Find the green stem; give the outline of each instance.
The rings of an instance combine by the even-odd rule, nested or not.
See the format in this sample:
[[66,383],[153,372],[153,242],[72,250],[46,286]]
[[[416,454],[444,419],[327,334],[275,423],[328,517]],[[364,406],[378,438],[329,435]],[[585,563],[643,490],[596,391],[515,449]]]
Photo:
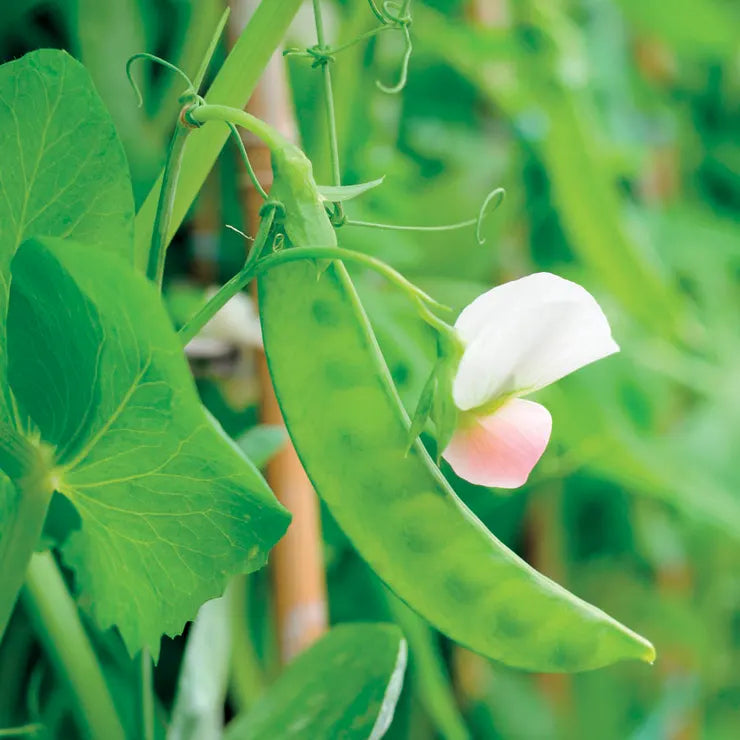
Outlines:
[[257,136],[265,142],[272,151],[293,145],[278,132],[264,121],[241,109],[222,105],[203,104],[190,109],[188,116],[192,121],[201,124],[213,121],[220,121],[229,124],[229,131],[233,125],[239,125]]
[[447,306],[439,303],[426,293],[384,262],[367,254],[339,247],[301,247],[287,249],[264,257],[255,264],[254,274],[260,274],[280,264],[307,259],[321,260],[325,259],[332,260],[337,259],[358,264],[376,271],[416,300],[431,305],[440,310],[450,310]]
[[194,90],[198,92],[202,85],[209,66],[221,39],[222,34],[231,11],[227,6],[222,13],[214,31],[209,44],[193,81]]
[[78,721],[92,740],[124,740],[125,734],[99,664],[80,619],[77,607],[68,590],[58,566],[49,552],[34,554],[29,565],[23,595],[24,604],[43,644],[57,670],[65,680],[73,697]]
[[151,654],[147,648],[142,648],[140,659],[141,675],[141,685],[142,733],[144,740],[154,740],[154,699],[153,686],[152,663]]
[[40,724],[35,723],[33,724],[28,724],[21,726],[5,728],[0,729],[0,738],[7,737],[19,737],[25,735],[31,735],[35,736],[44,729],[44,726]]
[[274,210],[270,209],[262,220],[257,234],[244,267],[226,283],[219,290],[206,304],[183,325],[179,331],[179,337],[185,346],[221,308],[234,296],[245,287],[255,274],[255,269],[260,253],[267,241],[274,218]]
[[380,26],[365,32],[359,35],[350,41],[344,43],[330,49],[330,53],[335,54],[350,48],[355,45],[386,31],[395,30],[391,27],[387,26]]
[[414,612],[392,593],[379,585],[379,591],[385,596],[392,615],[408,641],[412,669],[411,674],[422,704],[442,737],[448,740],[470,740],[471,736],[462,717],[450,687],[450,680],[435,642],[435,635],[432,629]]
[[4,533],[0,541],[0,640],[4,633],[13,611],[20,590],[24,582],[28,565],[42,535],[44,523],[54,489],[53,483],[49,479],[49,453],[46,447],[30,448],[30,445],[24,452],[34,451],[36,455],[27,462],[28,473],[14,481],[15,497],[8,520],[4,525]]
[[[334,55],[351,48],[356,45],[376,36],[386,31],[397,30],[392,26],[382,25],[362,33],[350,40],[342,44],[322,50],[326,55]],[[311,50],[306,50],[299,48],[287,49],[283,52],[284,56],[297,56],[316,59],[316,55],[311,53]]]
[[[331,73],[328,62],[322,65],[322,73],[324,89],[324,97],[330,146],[330,160],[332,172],[332,184],[337,186],[341,185],[341,175],[338,148],[338,141],[335,116],[335,111]],[[327,49],[321,6],[321,0],[313,0],[313,8],[317,37],[317,42],[320,49]]]
[[[356,263],[374,270],[383,276],[402,290],[414,301],[423,319],[436,329],[446,334],[455,332],[450,326],[430,312],[425,304],[429,304],[439,310],[450,311],[449,307],[439,303],[399,273],[385,263],[369,255],[338,247],[302,247],[286,249],[247,263],[244,268],[223,286],[178,332],[183,344],[187,344],[229,299],[245,287],[251,279],[279,265],[308,259],[315,260],[341,260]],[[253,248],[258,248],[259,233]]]
[[227,123],[235,140],[238,149],[241,156],[251,182],[256,191],[263,200],[268,200],[268,195],[260,182],[252,165],[242,137],[234,124]]
[[456,230],[474,226],[478,223],[478,218],[472,218],[452,224],[440,225],[410,225],[388,224],[348,219],[344,222],[344,225],[393,231],[436,232]]
[[[260,4],[217,75],[206,96],[206,102],[241,108],[246,104],[265,66],[280,43],[289,25],[301,4],[301,0],[270,0]],[[182,164],[182,174],[171,214],[169,234],[165,238],[166,243],[181,222],[222,148],[229,134],[227,127],[205,127],[191,133]],[[156,183],[136,216],[136,265],[143,270],[147,265],[161,183],[161,178]]]
[[231,662],[230,695],[237,707],[238,712],[244,712],[251,708],[258,696],[262,693],[265,683],[261,668],[249,630],[249,615],[248,602],[250,594],[250,583],[247,575],[240,575],[232,580],[227,591],[228,595],[231,637]]
[[[331,72],[328,61],[321,66],[324,90],[324,96],[330,151],[330,157],[332,184],[336,186],[341,186],[341,171],[339,158],[338,139]],[[327,48],[321,6],[321,0],[313,0],[313,5],[318,47],[323,50]],[[340,220],[343,216],[343,205],[339,202],[336,206],[336,215]]]
[[184,157],[185,143],[191,130],[178,121],[176,128],[171,140],[166,161],[153,229],[151,247],[148,260],[147,277],[157,285],[161,287],[164,271],[166,249],[168,244],[174,206],[176,198],[178,181]]

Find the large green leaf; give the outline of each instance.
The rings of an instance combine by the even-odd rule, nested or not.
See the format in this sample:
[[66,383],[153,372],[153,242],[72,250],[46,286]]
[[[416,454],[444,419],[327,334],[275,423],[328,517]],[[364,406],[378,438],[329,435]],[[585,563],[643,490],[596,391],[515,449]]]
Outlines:
[[406,663],[406,644],[396,626],[376,624],[345,624],[337,627],[294,661],[245,716],[236,720],[227,728],[226,740],[280,740],[284,738],[312,740],[319,738],[342,738],[346,740],[377,740],[384,735],[390,724],[401,689]]
[[35,429],[56,452],[55,487],[73,504],[81,520],[81,528],[71,533],[62,547],[65,560],[75,571],[82,598],[103,628],[117,624],[131,652],[146,645],[156,656],[161,633],[176,634],[204,601],[221,593],[230,574],[254,570],[265,563],[268,550],[285,531],[289,518],[253,467],[201,407],[178,339],[170,325],[160,299],[152,286],[119,258],[61,239],[35,239],[24,242],[14,258],[8,320],[9,377],[23,425],[33,434]]
[[[7,360],[5,350],[5,317],[9,292],[9,266],[14,253],[24,239],[35,236],[72,237],[95,248],[115,249],[128,260],[133,260],[133,228],[134,206],[126,159],[111,120],[84,67],[63,51],[42,49],[28,54],[16,61],[0,66],[0,235],[0,378],[4,375]],[[8,403],[5,393],[0,395],[0,403]]]

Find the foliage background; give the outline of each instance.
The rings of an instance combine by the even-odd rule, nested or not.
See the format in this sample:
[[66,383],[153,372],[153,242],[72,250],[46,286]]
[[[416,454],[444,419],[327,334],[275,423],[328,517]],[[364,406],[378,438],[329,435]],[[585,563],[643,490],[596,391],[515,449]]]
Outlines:
[[[402,48],[393,33],[341,53],[333,64],[343,180],[352,184],[385,175],[385,185],[347,207],[352,217],[393,223],[432,224],[471,217],[491,187],[506,187],[506,204],[486,221],[487,244],[480,248],[470,232],[418,234],[342,228],[342,244],[380,256],[457,309],[491,285],[537,270],[551,270],[581,283],[599,297],[623,352],[541,393],[554,418],[554,440],[527,487],[507,494],[454,483],[461,495],[499,537],[550,576],[652,639],[660,654],[656,666],[625,665],[577,676],[529,676],[490,664],[437,637],[387,596],[329,519],[324,522],[332,620],[398,618],[411,640],[411,674],[390,733],[394,738],[465,737],[460,715],[474,738],[731,738],[740,723],[739,415],[740,207],[740,11],[730,0],[681,0],[667,5],[656,0],[418,0],[413,4],[415,48],[406,89],[398,96],[383,95],[374,82],[396,78]],[[66,48],[88,65],[126,146],[140,203],[162,164],[180,83],[157,69],[140,72],[147,104],[139,110],[122,72],[128,55],[146,49],[194,70],[221,8],[217,0],[23,0],[0,9],[0,58],[5,61],[42,46]],[[235,152],[227,151],[168,256],[168,277],[175,314],[184,278],[190,286],[226,279],[240,266],[244,242],[221,224],[241,225]],[[412,405],[430,361],[430,338],[374,276],[357,277],[403,399]],[[12,724],[19,705],[39,700],[64,728],[65,704],[21,618],[16,620],[1,663],[0,685],[15,687],[0,696],[0,726]],[[330,179],[319,76],[304,59],[290,58],[289,75],[301,137],[321,182]],[[204,398],[232,434],[241,434],[256,422],[256,395],[252,375],[208,368],[199,381]],[[260,573],[251,582],[256,650],[269,676],[276,662],[269,627],[268,580]],[[364,1],[328,2],[331,38],[347,41],[374,22]],[[159,698],[169,704],[182,645],[168,641],[157,674]],[[309,12],[294,25],[291,42],[304,47],[315,43]],[[13,669],[37,678],[18,682]]]

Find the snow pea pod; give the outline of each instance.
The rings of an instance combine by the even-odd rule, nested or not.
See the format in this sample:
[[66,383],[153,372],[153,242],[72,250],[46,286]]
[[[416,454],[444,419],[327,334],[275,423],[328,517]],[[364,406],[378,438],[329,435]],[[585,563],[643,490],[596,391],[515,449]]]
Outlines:
[[[552,672],[594,669],[622,659],[654,660],[654,649],[648,641],[537,572],[498,541],[459,499],[418,440],[407,454],[410,422],[394,386],[367,317],[344,265],[338,259],[322,266],[307,260],[278,265],[259,277],[260,313],[266,354],[276,393],[290,436],[313,485],[362,557],[403,600],[446,635],[486,656],[523,669]],[[271,194],[285,205],[285,230],[292,248],[336,245],[336,237],[314,185],[309,161],[293,151],[290,158],[274,152],[275,183]]]

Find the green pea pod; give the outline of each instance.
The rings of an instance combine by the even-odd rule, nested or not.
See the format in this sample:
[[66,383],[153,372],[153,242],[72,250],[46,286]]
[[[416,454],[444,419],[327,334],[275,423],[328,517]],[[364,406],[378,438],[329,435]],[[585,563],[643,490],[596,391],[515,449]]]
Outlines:
[[[394,386],[367,317],[344,265],[338,260],[321,267],[308,260],[274,266],[259,278],[260,311],[265,349],[276,394],[292,441],[311,481],[361,556],[402,599],[446,635],[486,656],[520,668],[544,672],[577,671],[597,668],[624,659],[654,660],[655,652],[651,644],[595,607],[583,601],[534,570],[496,539],[459,499],[418,440],[408,447],[410,422]],[[276,180],[271,194],[285,205],[285,229],[293,248],[336,245],[336,238],[313,181],[310,162],[294,146],[272,152]]]

